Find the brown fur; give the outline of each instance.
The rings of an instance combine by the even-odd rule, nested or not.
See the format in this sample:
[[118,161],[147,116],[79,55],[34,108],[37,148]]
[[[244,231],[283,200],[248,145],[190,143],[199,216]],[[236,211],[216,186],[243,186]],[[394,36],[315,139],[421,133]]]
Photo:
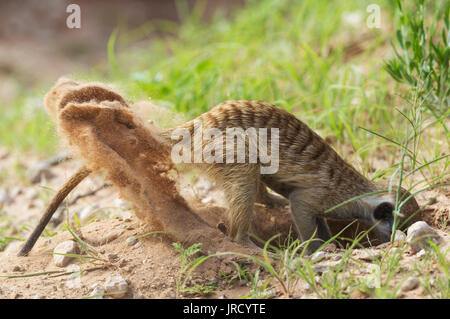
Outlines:
[[[176,128],[186,128],[194,136],[194,121],[200,121],[203,129],[216,128],[223,132],[228,128],[240,127],[244,130],[251,128],[279,128],[279,171],[271,175],[261,175],[258,170],[262,163],[222,164],[195,164],[205,169],[213,179],[221,184],[229,203],[230,225],[230,236],[238,241],[249,243],[247,235],[253,219],[253,204],[257,202],[283,204],[283,200],[268,193],[265,186],[267,186],[290,201],[293,218],[302,240],[307,240],[317,231],[316,238],[326,240],[331,236],[325,219],[350,220],[356,219],[371,224],[370,215],[379,201],[394,203],[394,194],[373,195],[366,199],[356,200],[327,214],[323,213],[328,209],[356,196],[385,189],[385,187],[368,180],[340,157],[331,146],[305,124],[288,112],[277,107],[261,101],[237,100],[222,103],[197,118],[178,127],[166,130],[161,134],[168,140],[175,144],[178,140],[171,141],[171,136]],[[418,205],[412,197],[401,211],[407,217],[418,210]],[[318,247],[319,243],[312,243],[311,250]],[[209,143],[203,140],[203,148]]]

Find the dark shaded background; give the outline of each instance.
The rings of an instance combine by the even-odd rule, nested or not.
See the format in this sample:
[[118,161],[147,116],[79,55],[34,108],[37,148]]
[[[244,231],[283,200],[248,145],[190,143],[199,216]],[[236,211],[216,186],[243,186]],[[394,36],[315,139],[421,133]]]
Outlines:
[[[174,0],[153,0],[149,1],[139,0],[70,0],[25,0],[21,1],[9,0],[1,0],[0,5],[0,84],[0,99],[8,100],[8,96],[16,95],[22,87],[31,88],[39,82],[55,80],[60,75],[84,70],[107,58],[107,42],[114,29],[119,26],[131,29],[155,19],[166,19],[179,23],[180,21]],[[243,4],[245,0],[207,0],[204,19],[208,18],[217,8],[229,13],[232,8]],[[81,6],[81,29],[69,29],[66,25],[66,20],[69,14],[65,10],[70,3],[75,3]],[[187,0],[188,5],[192,8],[197,0]]]

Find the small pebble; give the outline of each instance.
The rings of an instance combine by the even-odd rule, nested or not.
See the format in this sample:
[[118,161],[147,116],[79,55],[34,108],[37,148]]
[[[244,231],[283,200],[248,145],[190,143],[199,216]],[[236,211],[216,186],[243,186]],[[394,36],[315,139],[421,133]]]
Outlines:
[[408,228],[407,235],[407,242],[409,243],[411,252],[414,254],[420,251],[420,250],[429,246],[428,241],[429,239],[436,244],[440,244],[443,240],[441,236],[432,228],[424,221],[420,221],[415,223]]
[[78,253],[78,247],[77,245],[74,241],[70,240],[61,243],[56,246],[53,252],[57,254],[53,254],[53,260],[56,266],[60,267],[64,267],[68,265],[69,263],[73,258],[68,256],[60,255],[58,254],[74,254]]
[[96,296],[91,299],[103,299],[103,296],[105,293],[104,289],[99,285],[94,285],[94,289],[92,291],[90,295],[91,297],[94,296]]
[[10,193],[11,197],[15,198],[16,197],[22,194],[23,192],[22,188],[20,186],[16,186],[12,188]]
[[110,296],[116,299],[124,297],[126,294],[128,289],[128,285],[124,278],[119,274],[114,274],[110,276],[109,276],[107,280],[105,285],[105,289],[107,293],[115,293]]
[[322,251],[318,251],[314,253],[311,257],[311,261],[315,262],[320,260],[324,258],[326,255],[326,253]]
[[416,289],[419,285],[419,281],[414,277],[409,277],[402,285],[400,289],[403,293],[404,292],[410,291]]
[[394,236],[394,233],[392,237],[394,237],[395,239],[394,238],[394,242],[402,242],[406,240],[406,236],[402,231],[398,230],[396,230],[395,233],[395,237]]
[[126,243],[130,246],[136,245],[135,244],[137,241],[138,240],[134,237],[130,237],[126,239]]
[[420,258],[424,257],[426,254],[426,253],[425,249],[421,249],[415,256],[415,257]]
[[14,200],[10,195],[7,189],[4,189],[0,190],[0,204],[10,204],[14,202]]
[[34,188],[28,188],[25,192],[25,197],[29,200],[33,200],[38,198],[39,196],[39,195],[38,191]]

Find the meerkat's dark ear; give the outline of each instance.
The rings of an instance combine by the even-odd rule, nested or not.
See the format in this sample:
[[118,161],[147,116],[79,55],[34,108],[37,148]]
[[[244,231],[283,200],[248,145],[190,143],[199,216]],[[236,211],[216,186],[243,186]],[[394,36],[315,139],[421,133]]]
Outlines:
[[386,219],[393,216],[393,213],[394,207],[391,203],[387,202],[382,202],[382,203],[378,205],[375,209],[373,214],[375,219],[380,220]]

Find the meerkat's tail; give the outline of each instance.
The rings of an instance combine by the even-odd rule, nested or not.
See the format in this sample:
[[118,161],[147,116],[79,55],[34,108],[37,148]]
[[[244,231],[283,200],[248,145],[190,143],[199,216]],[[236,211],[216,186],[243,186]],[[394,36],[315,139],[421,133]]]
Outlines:
[[42,216],[37,226],[33,231],[20,251],[19,250],[18,256],[26,256],[31,250],[53,215],[61,203],[74,188],[84,179],[91,173],[91,170],[83,166],[82,166],[65,183],[59,190],[56,194],[52,199],[45,212]]

